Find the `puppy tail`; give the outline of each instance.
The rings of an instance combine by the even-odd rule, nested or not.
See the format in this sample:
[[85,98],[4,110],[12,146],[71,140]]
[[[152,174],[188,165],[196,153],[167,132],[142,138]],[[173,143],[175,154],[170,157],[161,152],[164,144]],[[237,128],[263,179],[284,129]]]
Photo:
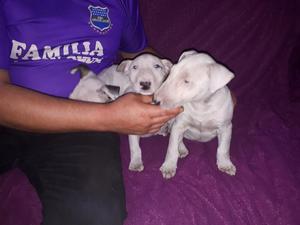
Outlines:
[[85,64],[81,64],[71,69],[70,73],[73,74],[77,73],[78,71],[80,74],[80,78],[82,78],[88,75],[91,71],[87,65]]

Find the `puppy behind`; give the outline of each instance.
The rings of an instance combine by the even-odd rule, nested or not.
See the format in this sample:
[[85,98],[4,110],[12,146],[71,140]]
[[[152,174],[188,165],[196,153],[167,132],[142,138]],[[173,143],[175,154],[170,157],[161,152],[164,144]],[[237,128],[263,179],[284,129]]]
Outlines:
[[119,88],[117,87],[111,86],[107,86],[104,81],[103,81],[97,77],[95,73],[89,69],[86,65],[82,64],[71,70],[71,74],[75,74],[75,73],[79,72],[81,78],[79,82],[75,88],[69,96],[70,99],[86,101],[93,102],[103,103],[108,102],[114,99],[118,96],[119,92]]

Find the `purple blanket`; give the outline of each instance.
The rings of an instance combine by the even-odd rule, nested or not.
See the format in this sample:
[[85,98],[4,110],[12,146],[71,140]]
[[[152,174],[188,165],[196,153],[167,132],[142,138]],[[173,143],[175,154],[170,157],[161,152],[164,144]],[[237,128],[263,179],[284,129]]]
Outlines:
[[293,64],[294,68],[297,64],[299,69],[289,70],[289,61],[300,59],[300,51],[294,52],[293,59],[289,58],[297,43],[297,21],[296,6],[293,1],[190,1],[186,2],[170,0],[158,1],[147,1],[142,2],[142,13],[150,42],[161,54],[170,58],[175,62],[184,49],[193,48],[210,53],[234,71],[236,76],[229,86],[237,94],[238,102],[234,115],[231,151],[232,158],[237,168],[237,176],[231,177],[218,171],[216,167],[216,156],[217,140],[205,144],[186,141],[190,151],[189,157],[179,161],[176,177],[168,181],[162,179],[159,168],[163,161],[169,138],[155,137],[142,139],[142,146],[145,171],[139,174],[133,173],[126,170],[129,161],[128,154],[128,144],[125,137],[123,144],[124,173],[126,187],[128,215],[125,225],[229,225],[264,224],[277,225],[300,224],[299,190],[300,138],[299,126],[300,104],[296,102],[292,103],[289,98],[289,80],[288,72],[297,73],[299,82],[300,70],[299,60]]
[[[217,0],[207,1],[194,0],[185,2],[174,0],[140,0],[141,10],[150,44],[161,54],[176,62],[182,51],[191,48],[208,52],[231,69],[236,76],[229,86],[239,98],[234,114],[231,153],[232,159],[237,168],[237,176],[231,177],[218,171],[216,165],[217,140],[206,143],[199,143],[185,140],[190,153],[185,159],[179,160],[176,176],[170,180],[164,180],[159,170],[167,150],[168,138],[159,136],[141,139],[141,144],[145,169],[142,173],[128,172],[129,154],[127,136],[122,136],[122,154],[128,213],[125,225],[277,225],[300,225],[300,165],[300,47],[299,4],[295,1],[278,0],[228,1]],[[35,224],[40,220],[40,207],[37,203],[36,197],[29,188],[28,182],[24,184],[20,171],[12,171],[9,175],[0,177],[0,224]],[[20,202],[27,207],[28,213],[13,210],[19,206]],[[17,212],[22,218],[24,223],[15,223],[11,222]],[[7,188],[22,185],[23,191],[19,193]],[[21,180],[19,185],[15,183],[15,179]],[[26,193],[32,193],[29,197]]]

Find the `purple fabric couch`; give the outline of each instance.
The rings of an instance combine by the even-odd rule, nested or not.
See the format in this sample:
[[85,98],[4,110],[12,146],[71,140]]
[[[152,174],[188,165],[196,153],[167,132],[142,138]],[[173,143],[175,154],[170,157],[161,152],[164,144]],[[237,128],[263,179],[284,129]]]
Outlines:
[[[189,156],[179,161],[176,176],[170,180],[163,180],[159,168],[163,162],[169,138],[158,136],[142,139],[141,143],[145,168],[142,173],[134,173],[127,170],[129,159],[128,142],[126,136],[122,136],[122,155],[128,214],[125,225],[294,225],[300,224],[300,206],[299,202],[300,188],[300,51],[299,2],[282,0],[224,1],[220,0],[204,1],[194,0],[185,2],[174,0],[140,0],[141,10],[150,43],[157,51],[175,62],[183,50],[193,48],[208,52],[235,72],[236,77],[229,85],[239,99],[234,113],[231,152],[232,159],[237,168],[237,176],[231,177],[218,171],[215,162],[215,157],[217,144],[216,140],[206,143],[186,142],[190,152]],[[41,206],[33,189],[20,170],[14,170],[0,177],[0,225],[30,224],[35,225],[41,221]]]

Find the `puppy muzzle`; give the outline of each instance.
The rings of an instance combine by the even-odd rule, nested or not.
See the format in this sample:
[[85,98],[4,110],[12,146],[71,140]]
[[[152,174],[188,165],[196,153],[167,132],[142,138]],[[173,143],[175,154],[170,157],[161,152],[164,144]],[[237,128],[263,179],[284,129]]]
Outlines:
[[149,90],[151,86],[151,82],[149,81],[142,81],[138,84],[140,84],[142,90]]

